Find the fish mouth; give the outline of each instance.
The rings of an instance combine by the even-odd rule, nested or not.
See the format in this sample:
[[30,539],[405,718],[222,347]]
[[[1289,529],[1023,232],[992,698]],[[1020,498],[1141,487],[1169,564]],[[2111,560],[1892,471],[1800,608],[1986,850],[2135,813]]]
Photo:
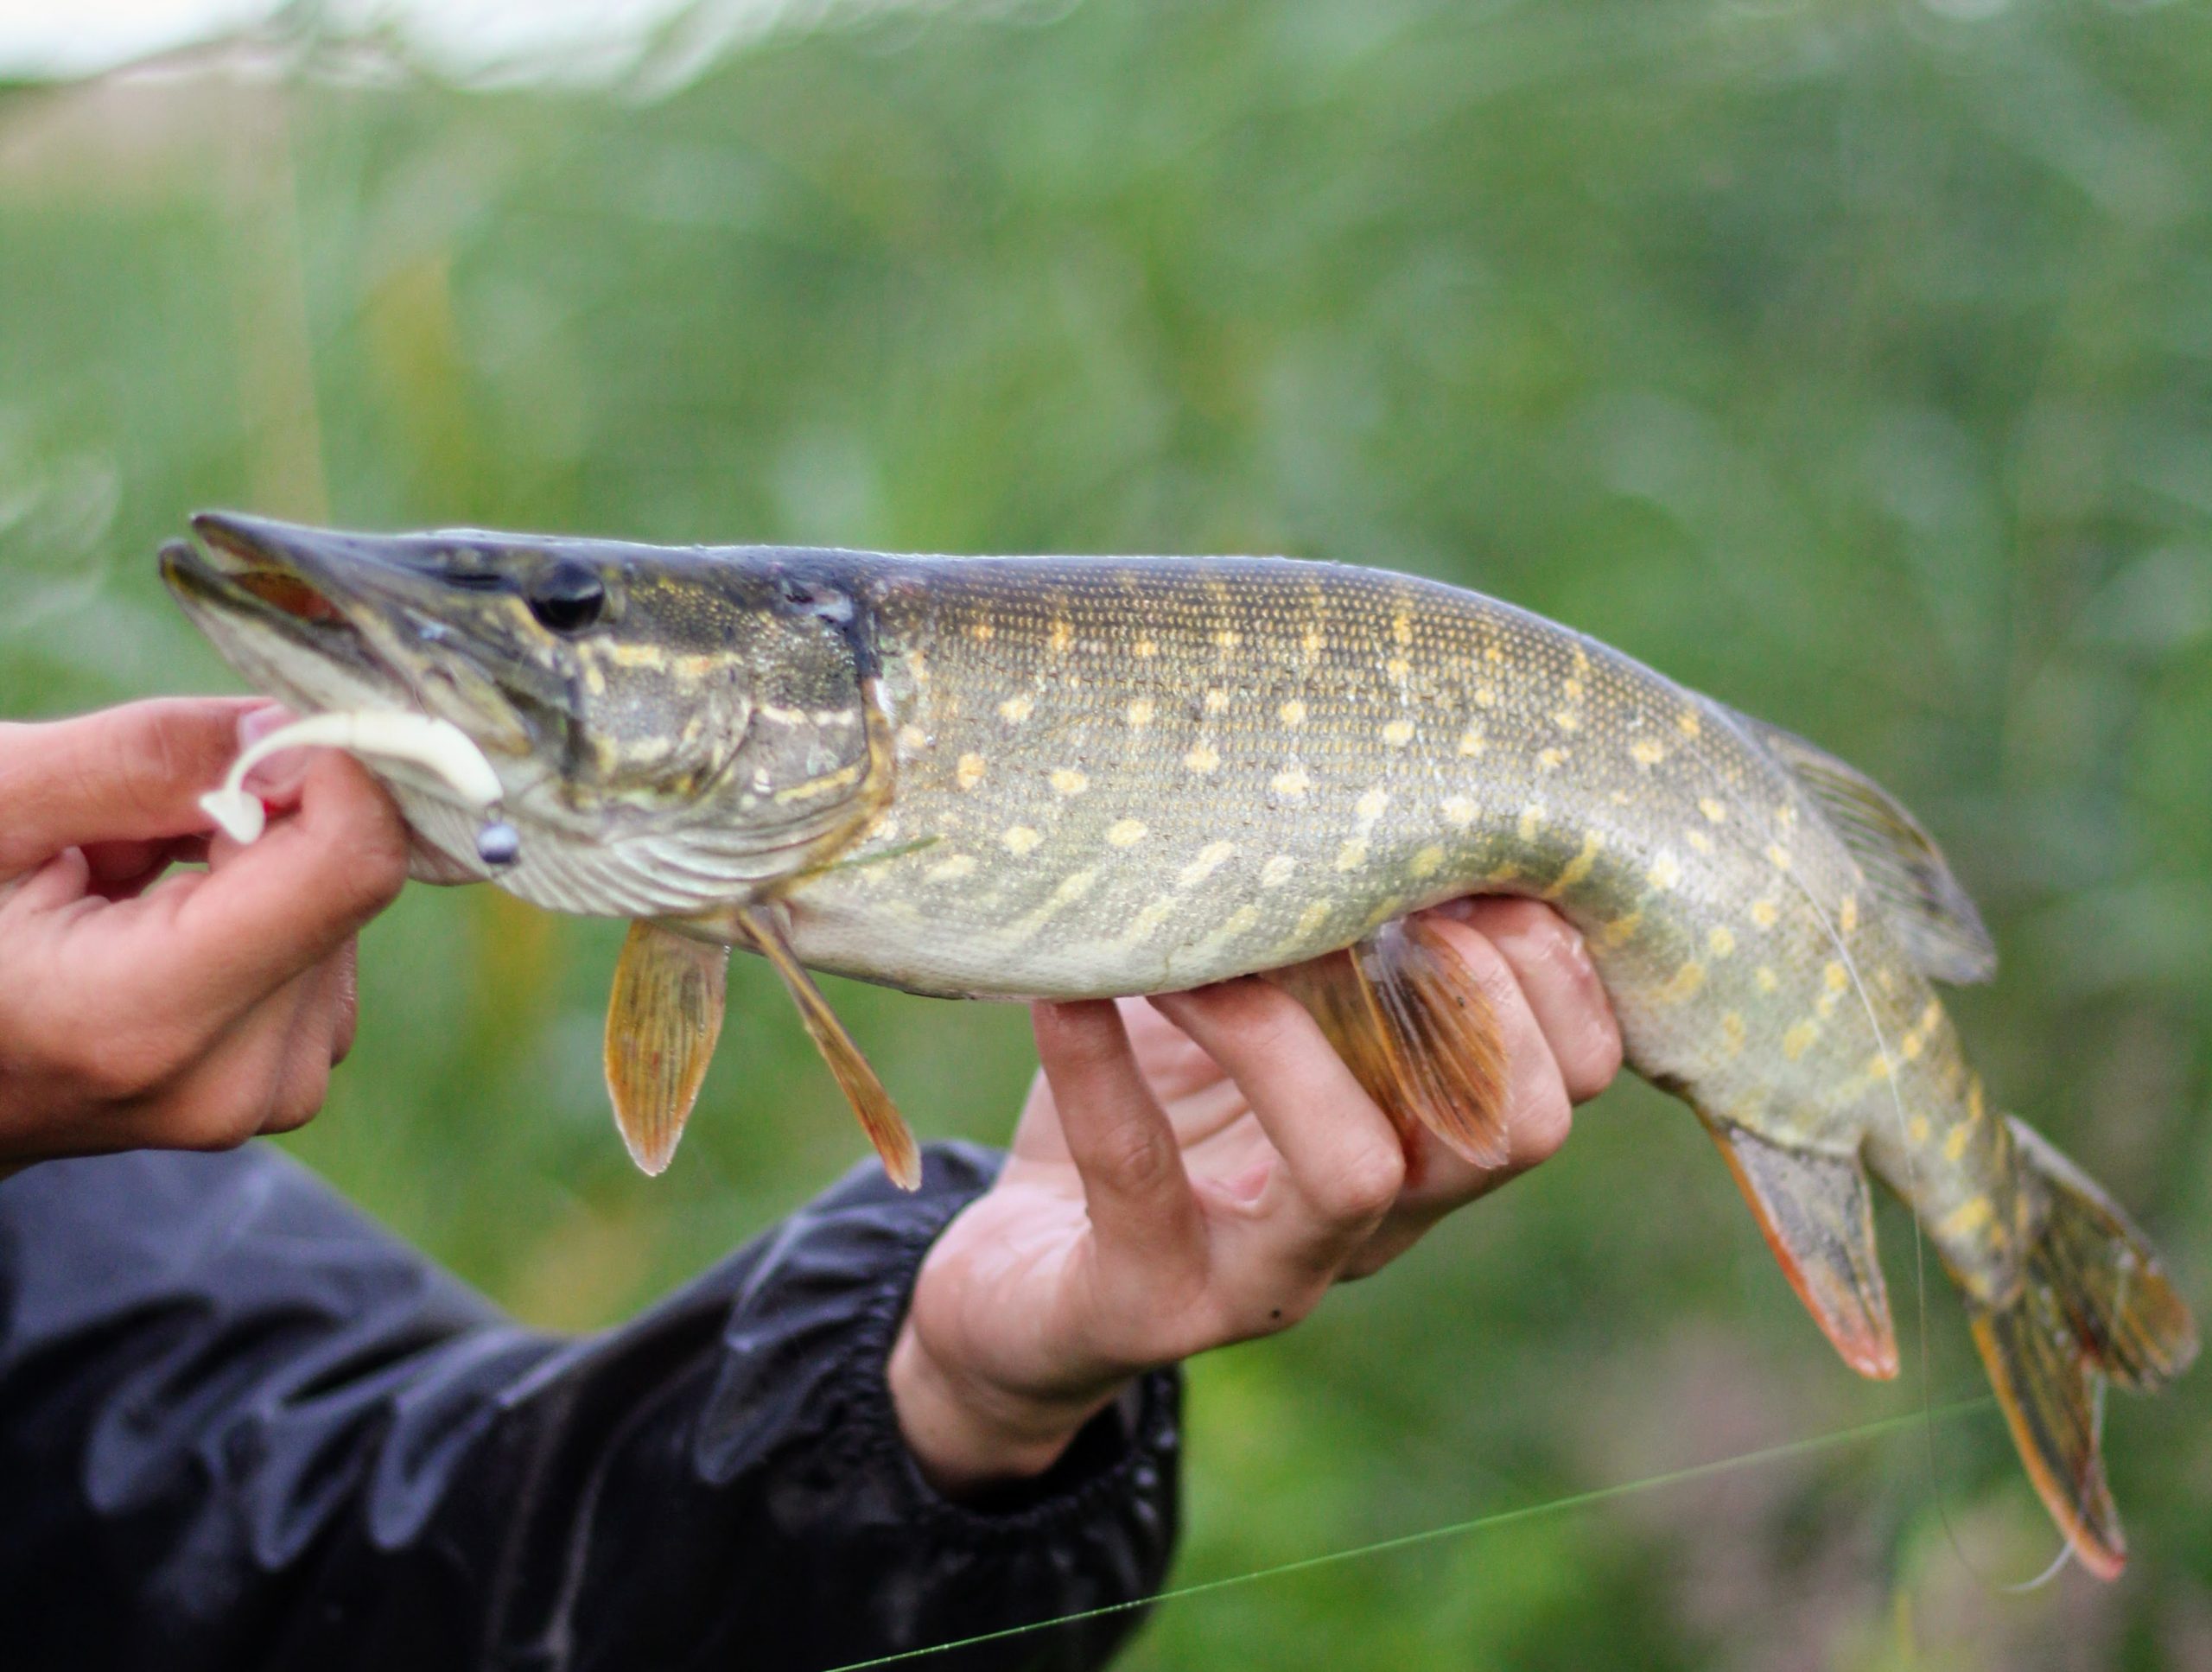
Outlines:
[[252,658],[284,688],[283,696],[321,707],[299,683],[296,666],[272,659],[269,652],[280,645],[304,653],[328,670],[391,701],[404,701],[407,683],[377,652],[338,598],[341,592],[328,565],[317,560],[313,538],[319,531],[210,511],[190,518],[201,544],[173,540],[160,550],[160,574],[171,593],[219,645],[226,651],[239,645],[240,628],[257,628],[276,642]]

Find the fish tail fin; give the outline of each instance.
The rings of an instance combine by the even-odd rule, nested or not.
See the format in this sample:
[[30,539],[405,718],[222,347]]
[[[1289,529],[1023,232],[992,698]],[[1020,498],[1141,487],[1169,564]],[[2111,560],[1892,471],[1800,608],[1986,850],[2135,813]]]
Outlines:
[[2101,1578],[2115,1578],[2125,1563],[2125,1543],[2101,1458],[2097,1399],[2099,1376],[2136,1389],[2155,1388],[2188,1367],[2199,1345],[2193,1319],[2142,1234],[2095,1184],[2032,1129],[2015,1119],[2009,1123],[2021,1158],[2040,1186],[2044,1202],[2042,1227],[2025,1259],[2024,1281],[2017,1295],[2004,1306],[1974,1309],[1974,1339],[2031,1481],[2085,1568]]

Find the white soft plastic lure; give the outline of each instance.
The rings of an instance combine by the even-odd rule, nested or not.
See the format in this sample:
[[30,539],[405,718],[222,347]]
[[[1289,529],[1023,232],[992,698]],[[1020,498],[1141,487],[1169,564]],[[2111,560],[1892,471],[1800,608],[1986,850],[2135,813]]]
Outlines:
[[[389,710],[331,711],[305,717],[258,739],[238,754],[221,785],[200,798],[200,804],[226,834],[242,844],[255,842],[266,828],[266,812],[260,800],[243,788],[247,774],[264,760],[287,748],[314,746],[339,747],[357,755],[417,766],[440,779],[464,804],[480,813],[491,813],[502,799],[502,785],[486,758],[468,735],[442,719]],[[518,837],[512,825],[493,818],[478,832],[479,855],[490,865],[511,863],[517,855]]]

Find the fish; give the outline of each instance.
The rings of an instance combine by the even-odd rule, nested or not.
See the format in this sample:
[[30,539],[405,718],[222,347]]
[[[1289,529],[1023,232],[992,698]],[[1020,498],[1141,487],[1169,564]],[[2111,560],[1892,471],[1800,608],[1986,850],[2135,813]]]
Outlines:
[[1899,1354],[1872,1218],[1872,1179],[1902,1198],[1964,1298],[1974,1342],[2031,1481],[2085,1569],[2113,1578],[2126,1551],[2101,1454],[2101,1388],[2155,1389],[2188,1367],[2198,1344],[2191,1313],[2144,1234],[2094,1181],[1985,1091],[1935,986],[1993,979],[1993,942],[1932,836],[1896,797],[1820,746],[1689,689],[1591,637],[1478,593],[1375,569],[1273,557],[928,556],[769,545],[685,548],[467,530],[360,535],[207,512],[159,559],[171,594],[241,677],[300,711],[417,714],[465,733],[498,777],[505,838],[487,858],[480,808],[408,760],[377,764],[410,828],[419,878],[495,884],[549,910],[630,920],[609,1003],[606,1071],[620,1130],[645,1170],[668,1166],[719,1036],[731,947],[768,959],[895,1181],[918,1182],[913,1136],[809,972],[821,970],[940,997],[1063,1000],[1157,993],[1266,973],[1303,1004],[1415,1154],[1427,1135],[1481,1166],[1503,1160],[1502,1047],[1488,1001],[1416,912],[1459,895],[1501,893],[1547,901],[1584,936],[1635,1071],[1689,1104],[1719,1148],[1792,1289],[1848,1366],[1873,1379],[1896,1376]]

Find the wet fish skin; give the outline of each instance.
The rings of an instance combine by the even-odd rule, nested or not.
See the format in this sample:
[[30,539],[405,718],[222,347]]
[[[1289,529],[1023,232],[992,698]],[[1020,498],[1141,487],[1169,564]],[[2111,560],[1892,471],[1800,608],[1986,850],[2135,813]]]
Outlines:
[[[1904,1198],[1967,1296],[1976,1339],[2033,1481],[2091,1570],[2118,1572],[2123,1547],[2097,1453],[2093,1377],[2154,1387],[2194,1356],[2195,1326],[2139,1231],[2063,1155],[1990,1105],[1929,980],[1986,980],[1995,966],[1987,935],[1932,841],[1894,798],[1816,747],[1689,690],[1595,640],[1497,601],[1410,576],[1281,559],[923,558],[772,547],[685,550],[490,534],[352,537],[216,516],[199,524],[221,560],[164,556],[179,598],[249,678],[308,708],[352,699],[429,709],[471,731],[500,772],[524,851],[499,882],[554,909],[636,917],[608,1028],[609,1082],[626,1138],[664,1165],[719,1020],[719,988],[696,942],[739,943],[768,954],[896,1177],[912,1176],[912,1140],[802,964],[939,995],[1065,998],[1157,991],[1300,964],[1297,991],[1384,1108],[1469,1153],[1483,1135],[1480,995],[1454,995],[1395,919],[1456,894],[1507,892],[1549,901],[1583,931],[1637,1071],[1691,1103],[1718,1141],[1793,1286],[1849,1364],[1866,1375],[1894,1375],[1897,1352],[1869,1214],[1867,1168]],[[468,818],[426,784],[394,782],[435,876],[484,876]],[[582,625],[550,626],[532,599],[550,575],[570,597],[600,576],[607,607]]]

